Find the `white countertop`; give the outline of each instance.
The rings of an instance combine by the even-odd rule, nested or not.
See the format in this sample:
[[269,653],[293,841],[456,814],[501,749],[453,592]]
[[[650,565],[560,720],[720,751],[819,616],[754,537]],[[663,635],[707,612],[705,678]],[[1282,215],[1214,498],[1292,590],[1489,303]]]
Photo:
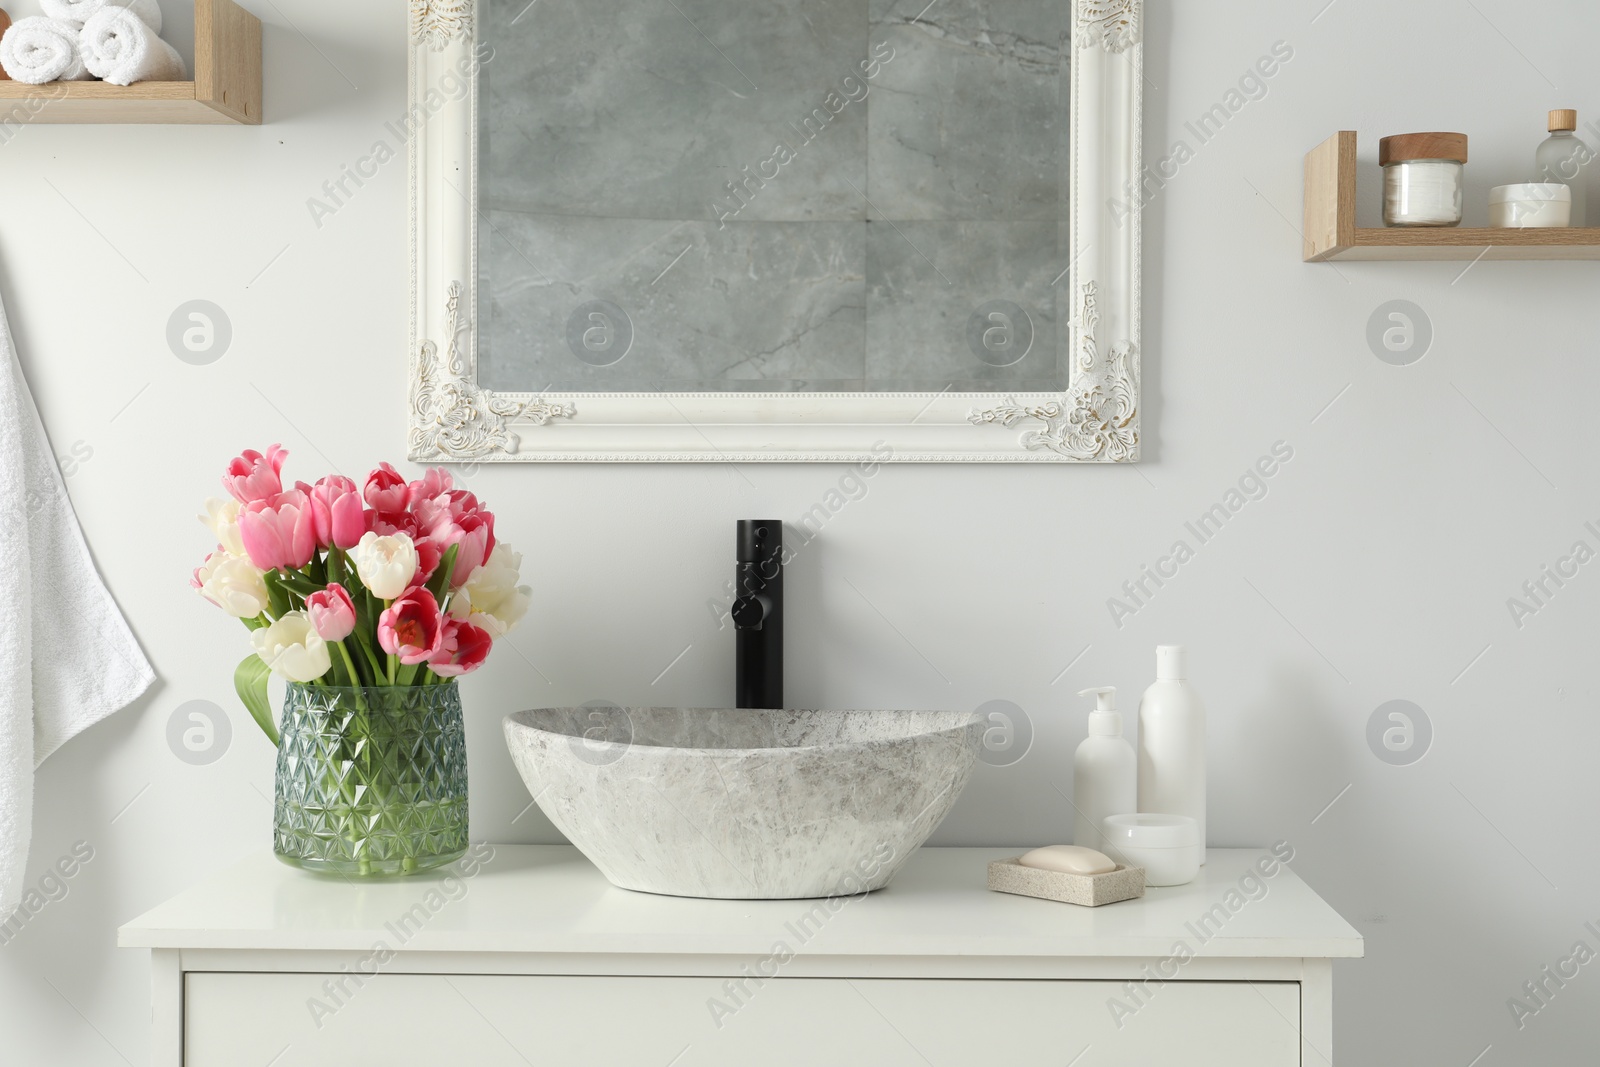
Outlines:
[[403,952],[447,952],[708,955],[765,955],[777,940],[804,940],[807,956],[900,956],[1161,957],[1181,939],[1211,957],[1304,958],[1360,957],[1364,950],[1361,936],[1284,864],[1261,887],[1239,883],[1266,850],[1211,850],[1199,878],[1185,887],[1149,888],[1142,899],[1089,908],[987,891],[987,861],[1017,855],[1017,848],[923,848],[914,854],[889,888],[868,896],[828,902],[812,900],[722,901],[655,896],[615,888],[572,846],[478,845],[494,854],[472,877],[434,872],[410,878],[368,883],[311,875],[288,867],[267,853],[252,856],[120,927],[120,946],[182,949],[364,951],[381,939],[394,944],[396,925],[409,913]]

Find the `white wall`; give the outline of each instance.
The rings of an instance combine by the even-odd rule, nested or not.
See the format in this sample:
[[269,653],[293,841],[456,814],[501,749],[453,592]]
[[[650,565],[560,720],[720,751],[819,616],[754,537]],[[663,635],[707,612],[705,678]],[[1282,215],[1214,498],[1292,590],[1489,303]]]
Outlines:
[[[1470,132],[1472,191],[1526,176],[1548,107],[1600,117],[1594,58],[1600,11],[1572,0],[1528,19],[1512,0],[1150,2],[1147,156],[1160,156],[1278,40],[1295,58],[1151,202],[1146,218],[1146,462],[1138,468],[891,467],[835,518],[790,570],[789,698],[798,705],[971,707],[1002,698],[1026,708],[1037,735],[1029,756],[1008,769],[982,767],[936,842],[1035,844],[1067,837],[1070,754],[1084,733],[1083,685],[1118,684],[1131,711],[1159,641],[1185,641],[1210,708],[1214,844],[1294,843],[1297,870],[1369,938],[1367,959],[1338,965],[1338,1042],[1344,1063],[1460,1063],[1576,1062],[1600,998],[1600,968],[1588,967],[1519,1032],[1505,1003],[1600,921],[1596,693],[1592,667],[1600,565],[1589,565],[1519,630],[1505,602],[1599,520],[1595,264],[1300,264],[1301,154],[1339,128],[1359,128],[1370,204],[1377,135],[1427,128]],[[381,0],[246,0],[266,22],[266,125],[257,128],[31,127],[0,148],[0,286],[35,394],[58,451],[93,448],[67,482],[98,561],[162,678],[153,694],[56,754],[40,774],[31,879],[80,839],[96,857],[0,955],[0,1024],[8,1062],[95,1065],[144,1060],[148,1012],[145,956],[113,948],[115,926],[243,854],[268,847],[273,754],[230,693],[245,637],[186,588],[207,538],[191,517],[233,453],[283,440],[296,477],[402,456],[407,264],[405,171],[397,161],[318,230],[305,203],[405,108],[402,5]],[[476,836],[507,842],[556,839],[527,798],[502,748],[499,717],[519,707],[604,700],[698,705],[732,699],[732,642],[705,607],[729,573],[733,519],[761,514],[796,519],[840,479],[842,468],[701,466],[504,467],[472,480],[526,559],[540,607],[487,669],[467,683]],[[1280,440],[1294,457],[1197,557],[1118,630],[1105,603]],[[1371,311],[1395,297],[1420,303],[1437,330],[1431,353],[1409,368],[1381,364],[1363,339]],[[1364,739],[1369,714],[1392,698],[1415,700],[1433,720],[1433,750],[1412,767],[1380,763]],[[217,302],[233,321],[232,350],[207,368],[177,361],[163,338],[172,309],[196,297]],[[199,698],[228,708],[235,737],[224,759],[200,768],[175,759],[164,734],[174,708]]]

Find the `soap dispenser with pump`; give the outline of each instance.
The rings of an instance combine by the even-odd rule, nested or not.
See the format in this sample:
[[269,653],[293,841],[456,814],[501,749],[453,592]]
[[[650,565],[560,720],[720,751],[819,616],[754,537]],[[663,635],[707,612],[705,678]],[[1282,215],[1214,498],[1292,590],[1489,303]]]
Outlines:
[[1137,810],[1137,757],[1134,749],[1122,735],[1122,715],[1115,709],[1115,687],[1095,687],[1080,691],[1079,696],[1096,696],[1096,705],[1088,718],[1088,736],[1075,751],[1073,784],[1074,830],[1073,842],[1077,845],[1104,851],[1106,844],[1102,830],[1102,821],[1107,816],[1131,813]]

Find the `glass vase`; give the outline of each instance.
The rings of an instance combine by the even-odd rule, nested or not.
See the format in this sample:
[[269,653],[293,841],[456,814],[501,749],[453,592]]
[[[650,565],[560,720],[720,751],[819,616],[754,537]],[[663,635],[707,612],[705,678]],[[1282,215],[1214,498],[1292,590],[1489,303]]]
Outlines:
[[458,688],[454,681],[437,685],[347,688],[290,683],[285,700],[276,768],[274,816],[274,851],[282,861],[308,870],[359,876],[403,875],[438,867],[462,856],[468,844],[468,783],[464,727]]

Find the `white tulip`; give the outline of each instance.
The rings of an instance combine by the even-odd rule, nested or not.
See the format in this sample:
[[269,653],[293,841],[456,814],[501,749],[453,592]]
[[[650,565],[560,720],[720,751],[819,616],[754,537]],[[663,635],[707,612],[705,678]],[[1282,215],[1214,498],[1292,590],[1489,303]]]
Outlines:
[[500,541],[487,560],[473,571],[462,588],[452,596],[450,614],[488,632],[492,637],[499,638],[512,629],[526,613],[531,603],[531,588],[516,584],[520,576],[521,555]]
[[384,536],[368,531],[350,553],[361,581],[374,596],[384,600],[394,600],[412,585],[418,570],[418,554],[410,536],[402,532]]
[[306,611],[291,611],[267,627],[253,631],[251,638],[256,653],[273,671],[294,682],[311,682],[330,670],[331,660],[327,644],[316,632]]
[[200,519],[214,534],[219,545],[231,556],[246,556],[239,530],[238,519],[241,506],[238,501],[231,498],[210,498],[205,502],[206,512]]
[[270,602],[263,575],[246,557],[217,552],[210,555],[196,574],[199,593],[230,615],[239,618],[253,618],[262,614]]

